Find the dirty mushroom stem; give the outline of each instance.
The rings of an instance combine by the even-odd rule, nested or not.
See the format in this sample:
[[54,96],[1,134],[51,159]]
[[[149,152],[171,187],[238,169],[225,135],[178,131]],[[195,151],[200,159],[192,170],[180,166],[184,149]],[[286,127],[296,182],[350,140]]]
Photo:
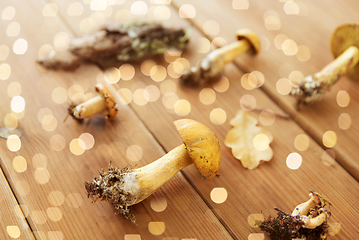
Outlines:
[[102,111],[106,109],[106,103],[104,100],[103,96],[98,95],[76,106],[73,113],[75,117],[80,118],[87,118],[96,114],[97,113]]

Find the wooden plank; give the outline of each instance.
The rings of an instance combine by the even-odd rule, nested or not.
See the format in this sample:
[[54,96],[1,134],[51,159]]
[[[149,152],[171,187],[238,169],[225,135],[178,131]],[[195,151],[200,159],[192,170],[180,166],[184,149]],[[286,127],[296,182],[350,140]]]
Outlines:
[[[57,9],[45,2],[24,1],[24,2],[1,3],[2,9],[11,6],[15,11],[15,16],[10,20],[0,20],[1,29],[5,29],[15,20],[21,27],[18,35],[0,40],[2,45],[6,45],[10,52],[4,61],[11,70],[10,76],[3,81],[0,95],[4,97],[0,104],[1,118],[5,118],[13,111],[19,111],[11,103],[16,95],[20,95],[20,108],[24,98],[25,110],[18,114],[18,127],[22,132],[22,136],[10,145],[2,140],[0,146],[2,164],[18,199],[27,206],[29,212],[28,221],[37,239],[139,239],[187,238],[206,239],[209,235],[216,239],[232,239],[230,235],[182,175],[178,174],[159,191],[142,203],[131,208],[138,220],[136,225],[116,214],[110,203],[101,202],[93,203],[86,197],[84,182],[92,179],[101,168],[106,168],[111,160],[113,165],[121,167],[131,164],[144,165],[165,154],[162,148],[128,106],[119,104],[119,114],[113,122],[105,122],[101,116],[95,117],[81,125],[71,119],[63,122],[70,97],[76,93],[94,93],[93,86],[97,81],[104,82],[103,73],[95,66],[84,66],[73,73],[49,71],[43,71],[34,63],[43,44],[52,44],[58,33],[70,34],[69,30],[62,24],[58,15],[48,9]],[[94,146],[85,151],[78,148],[73,150],[73,143],[85,132],[94,139]],[[21,38],[28,43],[24,54],[16,54],[11,50],[14,43]],[[13,159],[17,156],[21,156],[25,159],[26,169],[18,169],[13,166]],[[157,202],[167,202],[167,207],[162,205],[162,212],[153,207]],[[131,146],[144,154],[131,155]]]
[[10,187],[3,173],[2,169],[0,169],[0,185],[1,195],[0,202],[1,206],[0,219],[0,227],[1,225],[0,234],[0,239],[9,239],[11,238],[16,239],[35,239],[33,234],[26,220],[28,213],[26,205],[19,204]]
[[[230,128],[229,121],[241,107],[239,102],[242,96],[249,94],[256,98],[257,106],[277,112],[282,112],[261,90],[257,89],[246,91],[239,82],[243,74],[230,64],[225,70],[225,75],[229,80],[230,87],[224,92],[215,91],[216,99],[212,104],[206,105],[199,100],[201,89],[194,89],[182,88],[179,84],[177,79],[167,76],[165,81],[157,82],[141,73],[141,64],[135,64],[135,77],[129,81],[121,80],[114,86],[117,90],[126,89],[132,92],[130,105],[167,151],[175,147],[179,141],[179,137],[172,124],[173,120],[184,117],[195,119],[211,127],[218,137],[222,146],[222,163],[219,178],[208,184],[201,179],[196,169],[192,166],[183,171],[191,183],[210,206],[216,215],[238,239],[247,239],[251,233],[259,233],[260,229],[251,227],[247,222],[249,215],[253,213],[274,214],[273,207],[279,207],[289,212],[299,203],[305,201],[309,189],[313,189],[326,195],[334,204],[332,222],[340,222],[342,226],[342,231],[331,239],[347,239],[354,238],[358,230],[357,221],[352,214],[358,210],[358,194],[359,184],[348,173],[335,162],[329,166],[324,165],[322,161],[324,150],[308,136],[309,147],[303,152],[295,148],[294,141],[297,136],[306,133],[294,121],[277,118],[274,123],[266,128],[272,132],[275,140],[272,145],[275,154],[272,161],[261,165],[258,169],[251,171],[244,169],[239,162],[233,158],[229,149],[223,145],[224,138]],[[205,55],[197,52],[200,46],[203,35],[194,28],[189,49],[182,56],[194,64]],[[162,91],[158,99],[144,104],[137,101],[134,92],[148,86]],[[183,116],[177,115],[171,106],[165,99],[170,97],[187,100],[191,107],[189,114]],[[287,167],[285,162],[289,154],[297,152],[302,156],[303,162],[299,170],[292,170]],[[224,188],[229,197],[221,204],[214,203],[210,196],[213,188]],[[213,109],[222,109],[226,114],[225,123],[217,125],[211,121],[210,116]],[[186,26],[190,24],[178,18],[176,9],[166,6],[171,11],[170,18],[166,20],[166,24]],[[69,24],[75,31],[79,31],[79,21],[89,16],[91,12],[76,18],[66,18]],[[207,5],[199,2],[185,2],[196,6],[197,13],[196,17],[202,18],[200,8],[206,9]],[[212,6],[216,13],[226,11],[219,2]],[[130,11],[132,2],[127,2],[119,8],[124,11]],[[166,67],[170,64],[158,57],[156,64]],[[235,24],[226,24],[222,21],[220,27],[238,28]],[[226,19],[226,14],[216,14],[210,13],[211,19],[216,15],[220,18]],[[223,35],[230,43],[234,37],[227,35]],[[105,21],[115,21],[113,14]],[[165,96],[166,90],[166,84],[175,88],[167,87],[167,92],[174,92]],[[157,6],[146,2],[149,9]],[[258,60],[246,58],[251,64]],[[333,181],[333,176],[337,176],[340,181]],[[112,10],[115,14],[118,8],[112,6]],[[252,112],[255,117],[259,118],[258,113]],[[152,17],[150,11],[145,17]],[[270,66],[268,61],[265,66]]]
[[[298,124],[322,146],[324,134],[328,131],[334,132],[337,137],[335,147],[328,147],[334,151],[336,160],[358,180],[359,176],[359,164],[352,144],[357,142],[359,129],[357,124],[358,114],[356,107],[359,103],[357,84],[343,76],[331,89],[321,101],[309,106],[302,106],[301,112],[296,110],[295,98],[280,94],[277,89],[278,80],[284,78],[288,79],[293,71],[303,76],[311,75],[320,70],[333,59],[330,50],[330,37],[336,27],[344,23],[357,22],[357,1],[347,1],[339,4],[335,1],[328,2],[324,5],[313,1],[302,1],[296,3],[300,8],[299,14],[286,14],[285,9],[286,1],[250,1],[247,9],[234,9],[234,6],[241,7],[240,3],[244,3],[249,1],[228,1],[224,2],[214,1],[204,5],[199,2],[195,2],[184,0],[174,0],[175,7],[180,8],[186,4],[190,4],[196,11],[195,17],[189,20],[201,30],[208,20],[214,21],[221,27],[218,34],[209,36],[210,38],[221,37],[230,42],[234,41],[234,32],[240,28],[250,28],[257,32],[260,36],[265,50],[255,58],[248,56],[239,57],[236,61],[239,68],[246,72],[257,70],[263,73],[266,80],[262,88],[278,105],[291,115]],[[278,49],[274,44],[281,42],[278,37],[282,34],[288,39],[293,40],[300,49],[309,49],[309,55],[304,54],[286,55],[282,49]],[[337,96],[344,93],[350,97],[350,104],[346,107],[340,107],[337,101]],[[338,123],[343,115],[348,119],[350,127],[347,129]],[[272,20],[279,20],[278,24],[274,23],[266,25],[265,20],[269,15]],[[227,14],[216,14],[219,9]]]

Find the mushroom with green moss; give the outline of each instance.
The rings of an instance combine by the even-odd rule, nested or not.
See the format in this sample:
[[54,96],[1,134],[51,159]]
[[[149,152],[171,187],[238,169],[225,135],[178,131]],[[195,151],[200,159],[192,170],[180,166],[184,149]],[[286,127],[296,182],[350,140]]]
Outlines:
[[189,119],[182,119],[174,122],[183,142],[183,143],[169,152],[164,156],[153,162],[140,168],[134,168],[126,167],[122,169],[114,168],[111,163],[107,172],[101,171],[99,177],[95,177],[91,182],[86,182],[85,186],[88,196],[94,199],[98,198],[111,202],[116,209],[126,218],[135,223],[135,217],[130,211],[128,207],[138,203],[147,198],[169,180],[178,172],[184,168],[194,163],[201,174],[206,180],[211,180],[216,176],[219,169],[221,158],[220,144],[214,133],[206,126],[196,121]]

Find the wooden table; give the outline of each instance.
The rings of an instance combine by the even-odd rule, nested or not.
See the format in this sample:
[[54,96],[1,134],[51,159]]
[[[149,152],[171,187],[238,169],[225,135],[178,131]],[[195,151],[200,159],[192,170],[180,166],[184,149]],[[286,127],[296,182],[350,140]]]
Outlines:
[[[85,0],[76,2],[68,0],[40,1],[1,1],[1,20],[0,60],[1,96],[0,111],[1,125],[19,129],[22,133],[21,138],[0,139],[1,188],[0,239],[123,239],[127,240],[152,239],[170,240],[209,239],[266,239],[260,228],[251,226],[250,219],[261,214],[265,217],[275,214],[274,207],[290,212],[298,204],[307,200],[311,189],[323,194],[333,202],[331,224],[340,223],[341,231],[329,239],[357,239],[359,235],[359,150],[359,85],[343,76],[320,101],[312,105],[305,105],[297,112],[294,98],[284,92],[289,79],[310,75],[320,70],[333,59],[330,50],[330,37],[335,28],[343,23],[358,22],[359,2],[355,0],[300,1],[248,1],[244,0],[222,1],[159,0],[131,1],[120,0],[108,1]],[[180,85],[177,76],[169,75],[153,79],[140,69],[144,62],[128,65],[118,82],[108,83],[109,73],[92,64],[84,65],[73,72],[44,70],[34,63],[38,56],[51,49],[60,50],[66,48],[69,39],[83,34],[105,24],[128,21],[137,18],[157,19],[167,26],[191,27],[192,33],[188,49],[178,56],[157,57],[152,60],[162,69],[167,69],[171,62],[180,57],[194,65],[216,45],[234,42],[236,29],[249,28],[259,34],[263,51],[256,57],[245,54],[226,66],[222,86],[190,89]],[[116,214],[112,205],[106,202],[93,202],[85,195],[84,182],[92,179],[101,168],[107,169],[109,162],[118,167],[136,164],[140,167],[153,161],[182,143],[172,121],[182,118],[194,119],[206,125],[214,131],[221,143],[222,159],[219,177],[209,182],[204,180],[193,165],[184,169],[149,198],[131,208],[137,219],[136,225]],[[229,122],[243,106],[243,102],[263,111],[253,110],[248,114],[260,120],[262,111],[291,115],[288,119],[278,117],[269,125],[265,118],[258,124],[273,133],[274,140],[271,144],[274,154],[272,161],[263,163],[255,170],[245,169],[224,144],[225,135],[232,128]],[[64,122],[68,104],[73,100],[94,93],[93,87],[98,82],[104,83],[118,100],[119,113],[113,122],[107,122],[99,115],[80,124],[69,118]],[[251,89],[241,85],[241,78],[255,71],[261,73],[266,81],[262,86]],[[286,166],[286,159],[292,153],[300,154],[302,161],[300,168],[293,170]],[[191,107],[185,113],[176,111],[175,104],[179,99]],[[79,139],[87,139],[86,150],[77,147]],[[143,98],[143,90],[152,89],[150,101]],[[208,92],[212,97],[207,102],[200,98]],[[289,47],[283,47],[284,40]]]

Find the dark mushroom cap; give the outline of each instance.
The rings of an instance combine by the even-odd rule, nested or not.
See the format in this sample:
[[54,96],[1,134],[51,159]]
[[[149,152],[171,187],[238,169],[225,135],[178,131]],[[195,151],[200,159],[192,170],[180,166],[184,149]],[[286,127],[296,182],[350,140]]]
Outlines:
[[[334,32],[332,36],[331,45],[331,49],[334,56],[335,59],[351,46],[355,46],[355,47],[359,48],[359,25],[355,23],[350,23],[352,24],[345,24],[338,27]],[[357,64],[351,68],[347,73],[346,75],[351,78],[351,79],[356,81],[359,82],[359,64]]]

